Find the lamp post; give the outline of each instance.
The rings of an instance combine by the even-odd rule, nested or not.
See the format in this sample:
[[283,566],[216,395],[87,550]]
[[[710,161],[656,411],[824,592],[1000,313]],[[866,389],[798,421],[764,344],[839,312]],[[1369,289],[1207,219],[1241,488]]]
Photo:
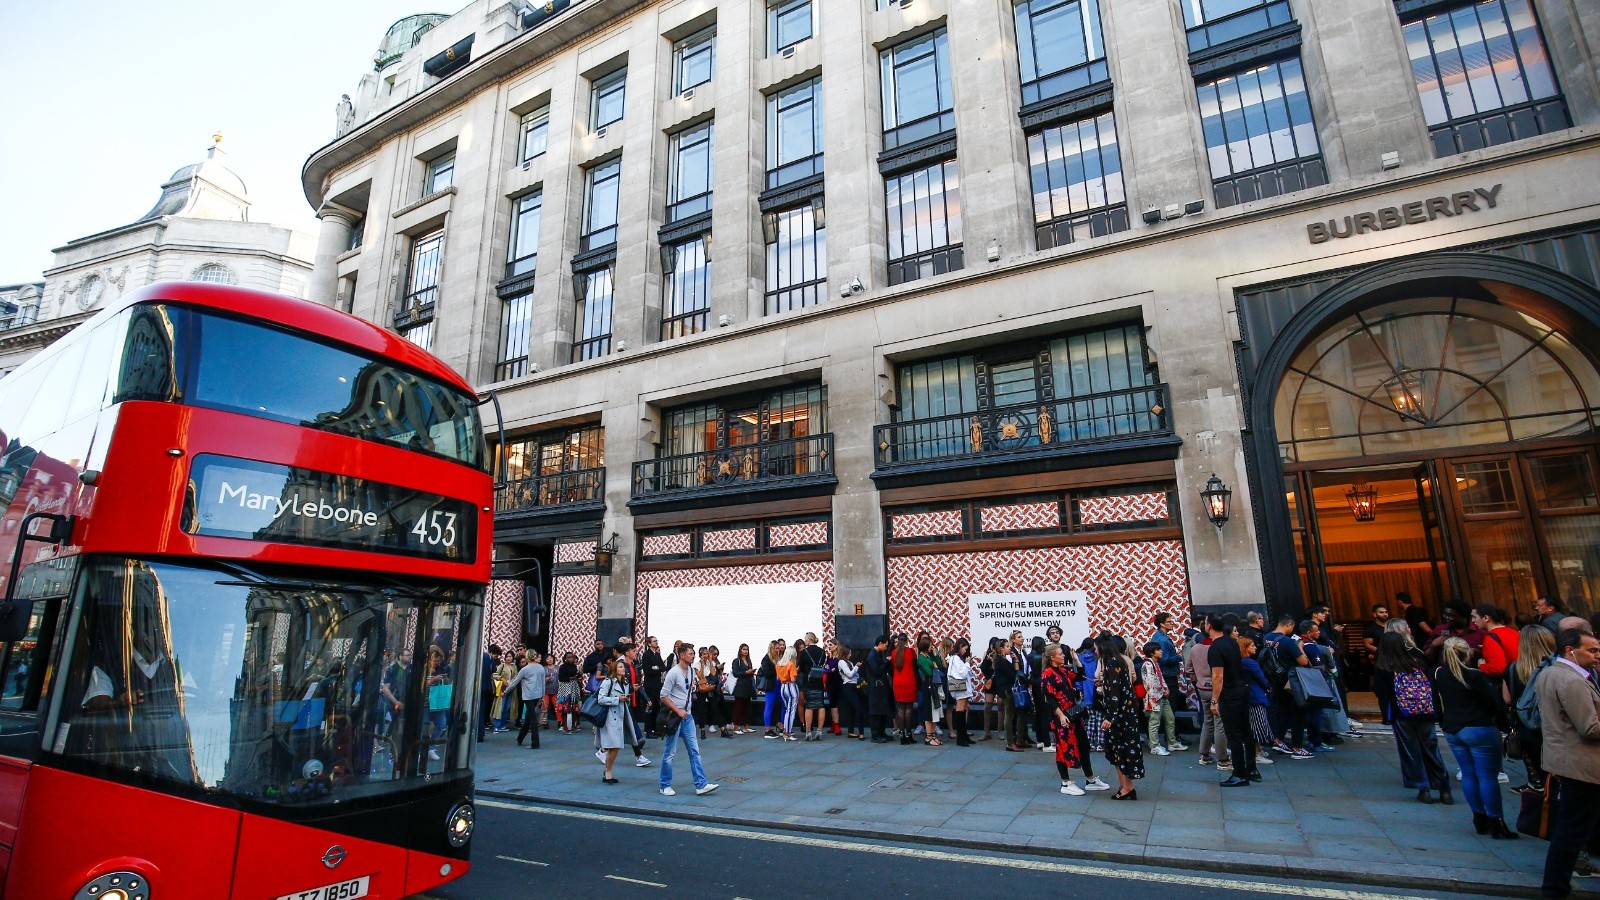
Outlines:
[[1213,473],[1200,494],[1209,520],[1220,530],[1229,518],[1229,508],[1232,491]]

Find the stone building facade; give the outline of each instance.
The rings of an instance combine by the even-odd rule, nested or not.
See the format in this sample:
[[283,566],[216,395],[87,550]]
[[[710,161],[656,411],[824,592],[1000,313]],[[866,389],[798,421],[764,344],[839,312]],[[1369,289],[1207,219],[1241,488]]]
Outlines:
[[[808,622],[858,648],[886,629],[980,636],[996,622],[1062,620],[1071,635],[1109,626],[1142,637],[1154,612],[1329,604],[1346,620],[1404,590],[1435,611],[1453,595],[1518,608],[1547,592],[1592,611],[1600,585],[1596,436],[1600,398],[1600,89],[1593,63],[1600,7],[1563,0],[1118,0],[1029,0],[1003,3],[702,0],[586,0],[535,7],[481,0],[425,29],[366,80],[336,139],[307,158],[302,183],[322,222],[310,296],[398,329],[497,395],[507,447],[496,547],[505,564],[493,630],[511,640],[522,627],[558,651],[625,633],[760,643]],[[524,622],[519,580],[536,585],[551,614]]]

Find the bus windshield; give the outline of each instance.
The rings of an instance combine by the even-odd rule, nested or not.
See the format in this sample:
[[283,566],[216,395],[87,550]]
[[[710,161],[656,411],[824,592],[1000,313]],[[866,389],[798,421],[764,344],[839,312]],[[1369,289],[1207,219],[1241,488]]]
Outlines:
[[112,391],[113,401],[140,399],[171,401],[219,409],[379,441],[484,467],[484,445],[475,398],[416,372],[290,331],[185,307],[158,304],[132,307],[122,367]]
[[51,733],[54,753],[141,777],[279,806],[325,804],[413,787],[442,774],[470,768],[472,745],[467,724],[477,697],[478,647],[463,645],[477,630],[482,590],[456,586],[409,586],[299,571],[256,571],[230,566],[197,566],[124,558],[85,560],[67,636],[68,650]]

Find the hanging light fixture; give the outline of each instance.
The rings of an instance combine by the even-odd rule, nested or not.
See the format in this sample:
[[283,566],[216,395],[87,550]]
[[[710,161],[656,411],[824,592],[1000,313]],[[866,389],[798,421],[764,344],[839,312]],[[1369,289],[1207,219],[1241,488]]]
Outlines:
[[1401,367],[1394,378],[1384,384],[1384,388],[1389,397],[1391,405],[1402,418],[1426,424],[1426,420],[1423,411],[1422,397],[1423,379],[1421,373],[1405,367]]
[[1376,517],[1377,490],[1367,482],[1357,481],[1345,495],[1353,516],[1357,522],[1367,522],[1374,521]]
[[602,575],[610,575],[615,555],[618,549],[618,535],[613,531],[609,540],[603,543],[597,542],[594,552],[593,567],[596,573]]
[[1229,507],[1232,491],[1213,473],[1210,477],[1205,487],[1200,493],[1209,520],[1219,529],[1229,520]]

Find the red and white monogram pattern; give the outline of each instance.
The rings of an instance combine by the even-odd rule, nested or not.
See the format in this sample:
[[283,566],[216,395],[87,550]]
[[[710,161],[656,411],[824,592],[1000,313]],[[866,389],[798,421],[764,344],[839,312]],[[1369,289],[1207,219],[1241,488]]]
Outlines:
[[708,553],[756,549],[756,536],[754,527],[748,527],[702,532],[702,551]]
[[503,650],[509,650],[521,642],[524,592],[524,582],[520,580],[497,579],[490,582],[486,600],[483,631],[483,645],[496,644]]
[[556,546],[554,559],[557,564],[582,563],[592,561],[595,554],[595,545],[591,542],[586,543],[561,543]]
[[1040,529],[1058,529],[1061,525],[1059,506],[1054,501],[987,507],[980,510],[981,527],[984,532],[1001,532]]
[[599,578],[596,574],[559,576],[554,578],[549,651],[560,659],[565,652],[574,652],[581,658],[591,651],[597,631],[597,618]]
[[[647,611],[649,590],[653,588],[718,586],[821,582],[823,586],[822,603],[823,628],[822,637],[825,643],[832,639],[836,609],[833,562],[806,562],[763,565],[731,566],[640,572],[636,579],[635,640],[641,642],[648,633]],[[656,635],[664,645],[682,636]]]
[[691,536],[688,532],[687,533],[665,534],[648,535],[643,538],[642,545],[642,555],[645,557],[683,555],[689,554],[691,550]]
[[961,512],[957,510],[937,510],[939,511],[894,514],[890,516],[891,532],[894,539],[900,539],[961,534],[963,529]]
[[1182,542],[1155,541],[1007,551],[891,557],[887,561],[887,586],[891,631],[912,633],[925,629],[938,636],[969,636],[968,595],[975,593],[1031,592],[1083,589],[1089,596],[1088,610],[1090,630],[1106,629],[1140,642],[1151,632],[1151,620],[1156,612],[1169,611],[1184,626],[1190,619],[1190,597]]
[[829,538],[829,521],[780,524],[770,526],[768,534],[769,548],[783,548],[801,546],[825,545]]
[[1166,492],[1147,492],[1104,497],[1085,497],[1078,500],[1079,520],[1084,525],[1098,525],[1167,520],[1170,514]]

